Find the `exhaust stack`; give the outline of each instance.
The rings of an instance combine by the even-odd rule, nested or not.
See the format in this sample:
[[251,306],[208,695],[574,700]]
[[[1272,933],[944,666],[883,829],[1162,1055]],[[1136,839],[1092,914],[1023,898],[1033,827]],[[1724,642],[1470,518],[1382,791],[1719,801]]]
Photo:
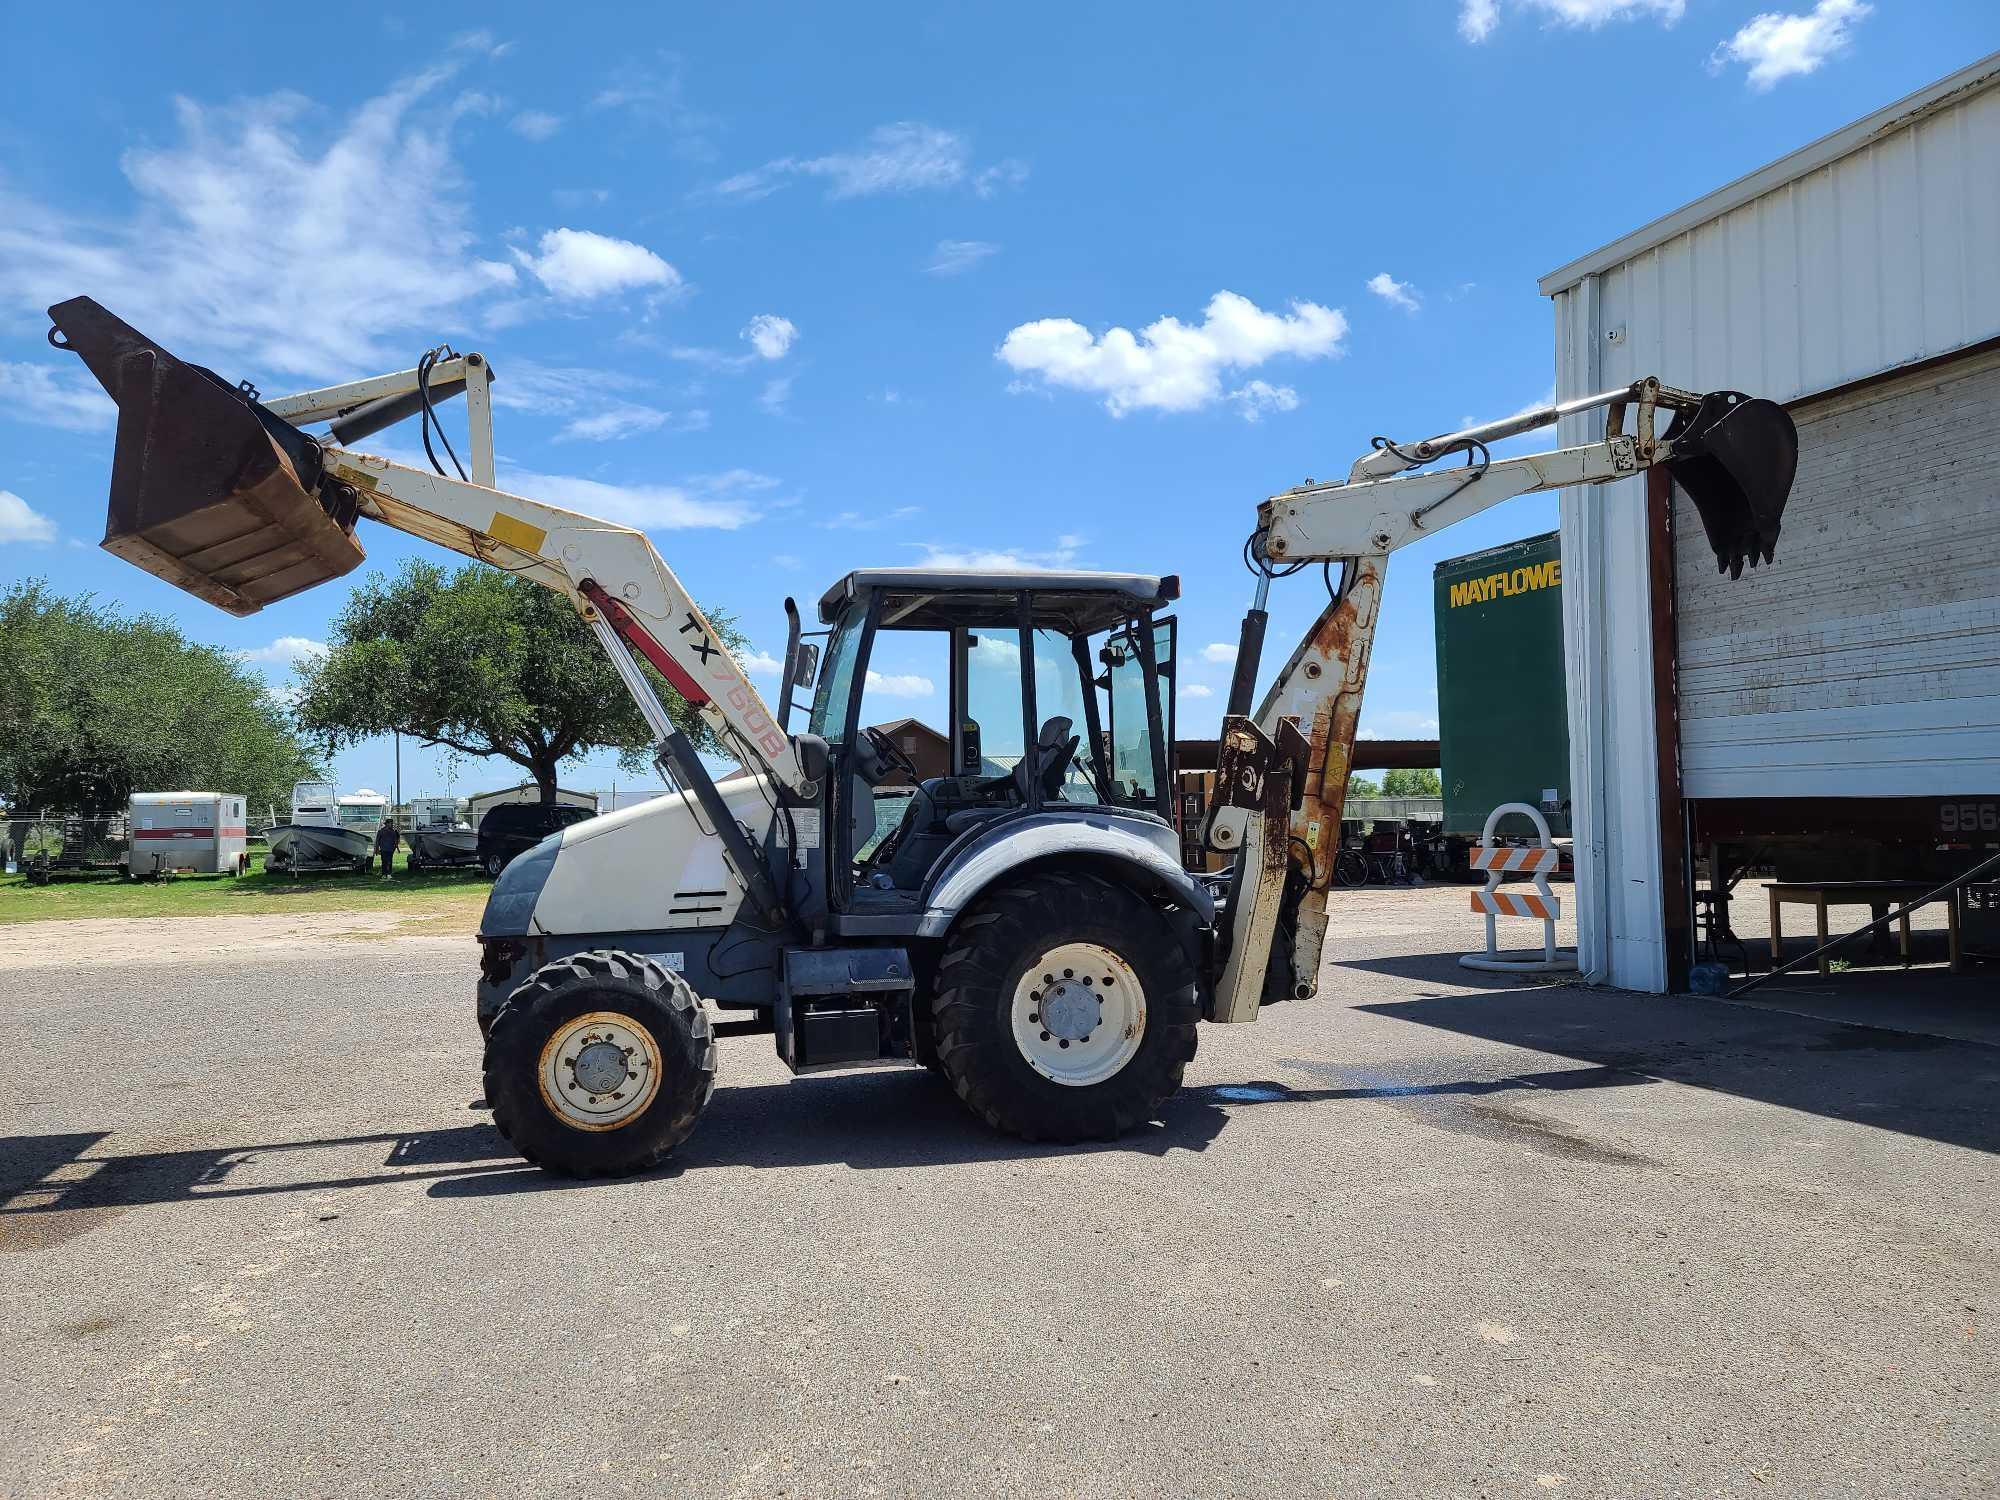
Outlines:
[[50,308],[50,344],[77,352],[119,409],[103,548],[174,585],[239,616],[352,571],[366,555],[354,534],[356,511],[352,490],[322,492],[318,444],[206,368],[183,362],[92,300],[81,296]]

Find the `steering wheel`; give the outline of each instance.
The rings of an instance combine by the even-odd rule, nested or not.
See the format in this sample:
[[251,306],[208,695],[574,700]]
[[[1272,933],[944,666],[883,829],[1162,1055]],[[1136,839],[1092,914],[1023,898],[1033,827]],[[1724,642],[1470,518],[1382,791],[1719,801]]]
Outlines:
[[869,726],[863,729],[863,734],[872,749],[877,762],[878,776],[870,781],[874,785],[883,770],[903,772],[914,786],[922,779],[914,760],[896,744],[893,739],[877,727]]

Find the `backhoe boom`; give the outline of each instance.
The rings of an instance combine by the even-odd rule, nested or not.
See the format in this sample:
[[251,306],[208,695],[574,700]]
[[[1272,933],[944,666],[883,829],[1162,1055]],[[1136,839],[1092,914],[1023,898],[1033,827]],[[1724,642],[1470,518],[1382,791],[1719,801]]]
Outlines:
[[[1664,463],[1695,501],[1720,567],[1734,576],[1771,558],[1796,465],[1797,431],[1782,408],[1729,391],[1697,396],[1647,378],[1632,386],[1406,446],[1380,439],[1340,483],[1306,483],[1263,501],[1249,551],[1260,567],[1256,601],[1246,618],[1218,756],[1218,793],[1208,815],[1207,845],[1237,858],[1227,965],[1213,1001],[1214,1020],[1252,1021],[1265,997],[1315,994],[1344,802],[1388,555],[1513,496],[1567,487],[1598,486]],[[1250,710],[1270,580],[1279,570],[1309,563],[1339,563],[1340,580],[1323,612],[1276,677],[1254,714]],[[1600,406],[1608,411],[1604,436],[1597,442],[1493,461],[1486,445]],[[1460,454],[1466,466],[1414,472],[1424,465]],[[1664,434],[1653,431],[1658,409],[1674,413]]]

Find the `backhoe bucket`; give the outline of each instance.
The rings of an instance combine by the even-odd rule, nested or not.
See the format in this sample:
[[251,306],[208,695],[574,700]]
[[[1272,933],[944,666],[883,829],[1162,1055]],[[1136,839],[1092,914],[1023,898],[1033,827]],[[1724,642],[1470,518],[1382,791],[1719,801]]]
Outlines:
[[355,536],[352,491],[320,499],[320,453],[313,441],[204,368],[182,362],[87,297],[52,306],[50,343],[77,352],[119,408],[104,549],[238,616],[353,570],[365,555]]
[[1772,562],[1781,519],[1797,471],[1798,443],[1795,425],[1787,412],[1772,401],[1725,390],[1706,394],[1692,414],[1678,412],[1663,437],[1674,445],[1667,465],[1675,481],[1693,498],[1720,569],[1739,579],[1746,562],[1754,569],[1760,561]]

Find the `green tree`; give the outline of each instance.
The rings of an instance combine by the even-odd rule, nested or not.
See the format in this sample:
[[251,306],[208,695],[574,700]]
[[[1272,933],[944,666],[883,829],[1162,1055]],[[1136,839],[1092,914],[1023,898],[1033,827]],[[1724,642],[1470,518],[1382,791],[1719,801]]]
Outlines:
[[1408,770],[1391,770],[1385,773],[1382,784],[1382,795],[1386,797],[1408,798],[1429,797],[1442,797],[1442,786],[1439,772],[1434,769],[1412,769]]
[[243,794],[252,806],[288,800],[292,782],[318,774],[316,764],[259,677],[221,650],[190,642],[173,623],[156,617],[127,617],[85,595],[64,598],[38,579],[15,584],[0,595],[0,796],[19,817],[48,808],[95,816],[123,810],[133,791],[189,788]]
[[1381,787],[1376,783],[1358,775],[1351,774],[1346,791],[1346,800],[1352,800],[1362,798],[1375,798],[1382,795]]
[[[542,585],[475,563],[450,572],[428,562],[410,561],[394,579],[373,575],[356,588],[334,625],[329,651],[322,659],[302,666],[297,718],[301,728],[333,749],[394,731],[474,757],[506,759],[526,770],[547,805],[555,799],[558,769],[565,760],[603,748],[616,749],[628,769],[645,766],[652,736],[594,636],[567,599]],[[701,750],[722,749],[697,713],[645,667],[671,718]],[[708,613],[709,623],[733,652],[746,643],[727,617]]]

